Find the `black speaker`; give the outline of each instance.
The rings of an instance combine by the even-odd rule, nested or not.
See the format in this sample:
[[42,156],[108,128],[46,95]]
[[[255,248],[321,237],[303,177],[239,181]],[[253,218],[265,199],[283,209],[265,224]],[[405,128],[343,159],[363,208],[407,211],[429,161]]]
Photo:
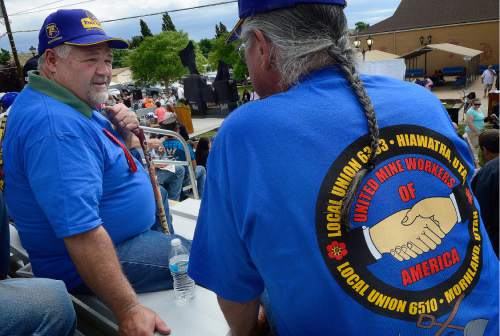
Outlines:
[[213,83],[215,90],[218,105],[219,104],[224,104],[233,102],[237,102],[239,99],[236,83],[236,81],[230,80],[224,80],[222,81],[217,81]]
[[216,104],[216,97],[215,92],[212,86],[207,86],[202,89],[202,96],[205,102],[210,103]]
[[183,78],[184,91],[184,95],[186,99],[190,105],[192,109],[193,114],[206,115],[207,113],[207,106],[202,93],[203,89],[207,87],[206,82],[201,76],[197,75],[190,75]]

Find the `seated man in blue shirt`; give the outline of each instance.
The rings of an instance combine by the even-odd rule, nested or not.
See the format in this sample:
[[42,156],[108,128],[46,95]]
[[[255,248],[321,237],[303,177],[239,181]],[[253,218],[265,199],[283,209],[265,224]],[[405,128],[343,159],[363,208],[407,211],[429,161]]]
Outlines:
[[155,223],[155,202],[148,175],[140,163],[132,157],[125,144],[130,144],[139,125],[136,115],[122,104],[100,108],[107,99],[112,72],[112,48],[127,48],[128,44],[123,40],[107,36],[97,18],[85,9],[59,10],[48,15],[39,33],[39,72],[30,72],[28,85],[24,88],[11,108],[3,146],[5,167],[5,195],[10,215],[14,220],[36,276],[63,280],[69,291],[76,293],[94,293],[115,313],[121,334],[151,334],[155,331],[170,333],[169,329],[157,314],[139,303],[136,293],[172,288],[172,279],[168,270],[168,257],[171,237],[150,229]]
[[[183,147],[181,142],[177,139],[168,137],[163,143],[167,157],[175,158],[175,160],[180,161],[186,161],[186,154]],[[194,170],[195,174],[196,184],[198,191],[199,197],[202,198],[206,177],[206,171],[205,167],[196,165],[195,153],[190,143],[188,147],[192,166]],[[176,119],[174,114],[173,114],[168,118],[159,126],[163,129],[168,130],[179,133],[179,124]],[[190,183],[189,176],[188,168],[186,165],[185,170],[184,182],[183,185],[187,185]]]
[[346,0],[239,0],[240,20],[235,30],[241,38],[252,84],[261,99],[241,106],[225,120],[213,144],[208,161],[208,175],[190,256],[189,274],[196,282],[217,294],[219,303],[234,335],[251,335],[256,326],[260,302],[264,304],[270,321],[280,335],[431,335],[448,333],[452,325],[476,335],[499,335],[498,263],[481,219],[478,205],[472,194],[470,184],[474,169],[466,145],[457,135],[441,102],[431,93],[420,86],[381,76],[359,76],[356,67],[356,57],[344,12]]

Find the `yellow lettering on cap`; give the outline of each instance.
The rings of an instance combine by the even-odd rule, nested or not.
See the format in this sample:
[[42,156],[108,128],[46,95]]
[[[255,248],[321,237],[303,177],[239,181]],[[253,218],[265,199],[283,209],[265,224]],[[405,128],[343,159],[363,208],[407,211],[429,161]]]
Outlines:
[[102,29],[101,23],[96,19],[94,18],[87,17],[82,19],[81,20],[82,26],[86,29]]

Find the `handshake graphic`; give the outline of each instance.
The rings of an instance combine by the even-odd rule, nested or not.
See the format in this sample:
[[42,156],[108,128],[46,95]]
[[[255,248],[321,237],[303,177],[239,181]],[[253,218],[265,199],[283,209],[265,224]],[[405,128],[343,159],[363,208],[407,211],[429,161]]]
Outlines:
[[409,260],[436,248],[457,223],[461,222],[460,213],[457,203],[453,194],[448,197],[435,197],[424,199],[415,204],[411,209],[405,209],[395,213],[365,231],[365,238],[369,248],[376,259],[380,259],[383,253],[389,253],[395,258],[400,261]]

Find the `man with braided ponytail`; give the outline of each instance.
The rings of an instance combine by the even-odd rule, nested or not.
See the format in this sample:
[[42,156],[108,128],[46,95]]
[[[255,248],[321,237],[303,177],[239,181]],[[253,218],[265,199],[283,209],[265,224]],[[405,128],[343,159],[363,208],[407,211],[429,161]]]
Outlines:
[[[189,273],[195,281],[217,294],[220,306],[234,335],[249,335],[256,330],[259,305],[263,304],[274,331],[280,335],[409,335],[440,335],[449,328],[464,329],[468,335],[498,335],[498,264],[480,218],[477,203],[470,190],[473,162],[466,145],[455,133],[449,118],[438,99],[422,87],[384,77],[361,76],[357,73],[344,12],[345,0],[277,0],[259,1],[239,0],[240,20],[231,35],[240,37],[245,48],[245,56],[253,86],[262,99],[242,106],[226,119],[215,140],[208,161],[209,171],[192,248]],[[430,109],[436,117],[430,124],[425,117]]]

